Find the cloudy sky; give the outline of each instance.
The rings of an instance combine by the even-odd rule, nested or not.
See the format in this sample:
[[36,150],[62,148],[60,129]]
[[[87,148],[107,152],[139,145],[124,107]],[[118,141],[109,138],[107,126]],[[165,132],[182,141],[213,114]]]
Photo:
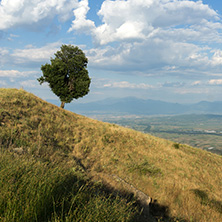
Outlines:
[[57,50],[59,50],[62,44],[70,44],[78,46],[84,51],[89,60],[88,69],[92,81],[89,94],[78,101],[83,102],[94,101],[111,97],[125,97],[132,96],[145,99],[156,99],[164,101],[184,103],[194,103],[202,100],[213,101],[222,101],[222,0],[205,0],[199,1],[189,0],[51,0],[0,0],[0,87],[7,87],[22,88],[47,100],[56,98],[46,84],[41,86],[36,79],[41,76],[41,65],[47,63]]

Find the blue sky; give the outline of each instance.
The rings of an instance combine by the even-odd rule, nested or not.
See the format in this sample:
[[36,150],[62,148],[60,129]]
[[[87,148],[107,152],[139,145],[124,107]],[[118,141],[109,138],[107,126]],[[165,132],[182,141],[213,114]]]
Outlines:
[[216,0],[191,1],[185,0],[71,0],[0,0],[0,87],[23,88],[46,100],[58,98],[50,90],[47,84],[40,86],[36,79],[41,76],[41,65],[47,63],[57,50],[59,50],[62,44],[70,44],[79,46],[85,53],[89,60],[88,69],[92,81],[89,94],[75,102],[88,102],[113,97],[125,97],[132,96],[145,99],[153,99],[171,102],[192,103],[204,100],[211,101],[221,101],[222,89],[222,1]]

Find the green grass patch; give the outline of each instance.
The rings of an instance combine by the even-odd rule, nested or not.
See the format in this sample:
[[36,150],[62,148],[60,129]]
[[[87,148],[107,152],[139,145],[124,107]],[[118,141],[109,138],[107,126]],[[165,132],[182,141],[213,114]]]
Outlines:
[[130,160],[130,163],[128,165],[128,171],[131,172],[136,172],[140,174],[141,175],[145,175],[156,176],[161,174],[162,173],[161,170],[154,165],[148,162],[148,160],[144,159],[143,161],[137,162],[134,160],[132,158],[129,154],[128,156]]
[[127,201],[111,194],[102,185],[94,184],[82,174],[67,168],[65,163],[56,164],[36,161],[31,157],[23,155],[22,158],[11,153],[0,151],[0,221],[6,222],[21,221],[71,221],[129,221],[136,215],[136,210],[132,203],[127,203]]

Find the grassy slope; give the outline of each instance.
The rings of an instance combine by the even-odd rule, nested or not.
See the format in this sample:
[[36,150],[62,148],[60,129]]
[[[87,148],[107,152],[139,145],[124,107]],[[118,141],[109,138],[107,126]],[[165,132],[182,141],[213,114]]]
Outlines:
[[22,90],[10,89],[0,89],[0,146],[11,150],[16,147],[22,147],[26,153],[31,155],[36,159],[40,159],[48,162],[59,163],[65,159],[66,165],[72,167],[77,164],[81,170],[92,176],[97,180],[100,179],[117,189],[121,188],[119,184],[113,179],[113,175],[116,175],[153,198],[158,200],[158,203],[168,207],[170,216],[185,219],[189,221],[222,221],[222,157],[211,153],[155,137],[115,125],[94,120],[63,110],[40,99],[33,95]]

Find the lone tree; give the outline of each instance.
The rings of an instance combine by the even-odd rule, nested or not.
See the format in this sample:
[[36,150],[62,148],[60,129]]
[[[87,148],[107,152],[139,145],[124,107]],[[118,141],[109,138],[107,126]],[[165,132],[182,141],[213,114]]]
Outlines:
[[54,94],[58,96],[61,102],[61,108],[64,108],[65,103],[70,103],[73,99],[77,99],[84,96],[89,93],[89,88],[91,80],[88,75],[87,66],[88,60],[82,50],[77,47],[70,45],[62,45],[60,51],[55,52],[55,59],[51,58],[51,64],[45,63],[47,64],[40,66],[43,74],[38,80],[41,84],[48,81],[50,87]]

